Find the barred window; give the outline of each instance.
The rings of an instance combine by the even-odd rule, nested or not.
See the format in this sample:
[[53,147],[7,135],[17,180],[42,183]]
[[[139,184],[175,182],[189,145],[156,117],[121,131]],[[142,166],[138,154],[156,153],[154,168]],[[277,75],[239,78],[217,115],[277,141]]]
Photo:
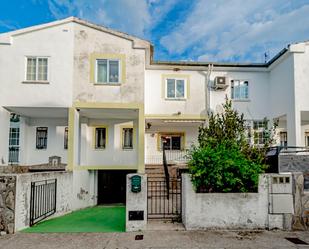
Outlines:
[[37,127],[36,132],[36,148],[39,149],[47,149],[47,142],[48,128],[46,127]]

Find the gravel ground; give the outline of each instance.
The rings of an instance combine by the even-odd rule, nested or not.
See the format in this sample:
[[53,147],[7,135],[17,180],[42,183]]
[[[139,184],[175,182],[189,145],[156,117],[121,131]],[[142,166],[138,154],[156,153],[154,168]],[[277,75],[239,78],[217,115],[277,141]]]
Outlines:
[[[309,246],[298,246],[286,240],[285,237],[297,237],[309,243],[309,232],[293,232],[271,231],[147,231],[138,233],[45,233],[37,234],[17,233],[13,235],[5,235],[0,237],[0,249],[30,249],[34,248],[47,249],[94,249],[101,248],[122,249],[126,248],[147,249],[201,249],[238,248],[236,249],[247,248],[256,248],[260,249],[267,248],[276,248],[280,249],[293,248],[309,248]],[[135,240],[136,234],[143,234],[143,240]]]

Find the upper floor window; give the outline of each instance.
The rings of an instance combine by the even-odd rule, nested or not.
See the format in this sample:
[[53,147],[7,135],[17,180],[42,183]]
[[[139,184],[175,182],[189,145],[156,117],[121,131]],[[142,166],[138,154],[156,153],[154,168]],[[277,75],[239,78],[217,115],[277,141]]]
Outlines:
[[166,96],[164,96],[168,99],[185,99],[186,97],[186,80],[184,79],[166,78]]
[[37,127],[36,130],[36,148],[39,149],[47,149],[47,136],[48,128],[46,127]]
[[48,81],[48,58],[46,57],[27,57],[26,76],[26,81]]
[[120,69],[121,65],[120,60],[114,59],[97,59],[96,62],[96,83],[108,84],[110,83],[111,84],[120,83]]
[[231,83],[231,98],[235,100],[247,100],[248,98],[248,93],[249,83],[248,81],[238,80],[232,80]]

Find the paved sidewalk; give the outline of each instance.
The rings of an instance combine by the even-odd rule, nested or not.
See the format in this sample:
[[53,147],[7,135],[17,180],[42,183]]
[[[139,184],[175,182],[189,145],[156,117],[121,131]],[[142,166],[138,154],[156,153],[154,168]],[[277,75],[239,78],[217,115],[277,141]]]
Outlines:
[[[267,231],[247,232],[243,231],[239,232],[235,231],[148,231],[139,233],[57,233],[35,234],[19,233],[12,235],[0,236],[0,248],[7,249],[18,249],[24,248],[31,249],[35,248],[44,249],[114,249],[134,248],[139,249],[204,249],[233,248],[237,249],[246,248],[262,249],[271,248],[285,249],[290,248],[309,248],[309,246],[297,246],[285,239],[285,237],[297,237],[309,243],[309,232],[295,232]],[[144,234],[143,240],[135,240],[135,234]]]

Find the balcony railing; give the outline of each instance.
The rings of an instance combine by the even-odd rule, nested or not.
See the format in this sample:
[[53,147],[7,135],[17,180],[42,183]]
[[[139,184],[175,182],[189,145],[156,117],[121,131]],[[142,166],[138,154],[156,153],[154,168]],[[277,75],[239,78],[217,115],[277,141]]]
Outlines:
[[[165,150],[166,160],[168,164],[186,164],[188,161],[187,153],[188,155],[188,153],[186,149],[184,150]],[[158,151],[152,154],[146,154],[146,164],[163,164],[163,159],[162,161],[163,156],[162,151]]]

